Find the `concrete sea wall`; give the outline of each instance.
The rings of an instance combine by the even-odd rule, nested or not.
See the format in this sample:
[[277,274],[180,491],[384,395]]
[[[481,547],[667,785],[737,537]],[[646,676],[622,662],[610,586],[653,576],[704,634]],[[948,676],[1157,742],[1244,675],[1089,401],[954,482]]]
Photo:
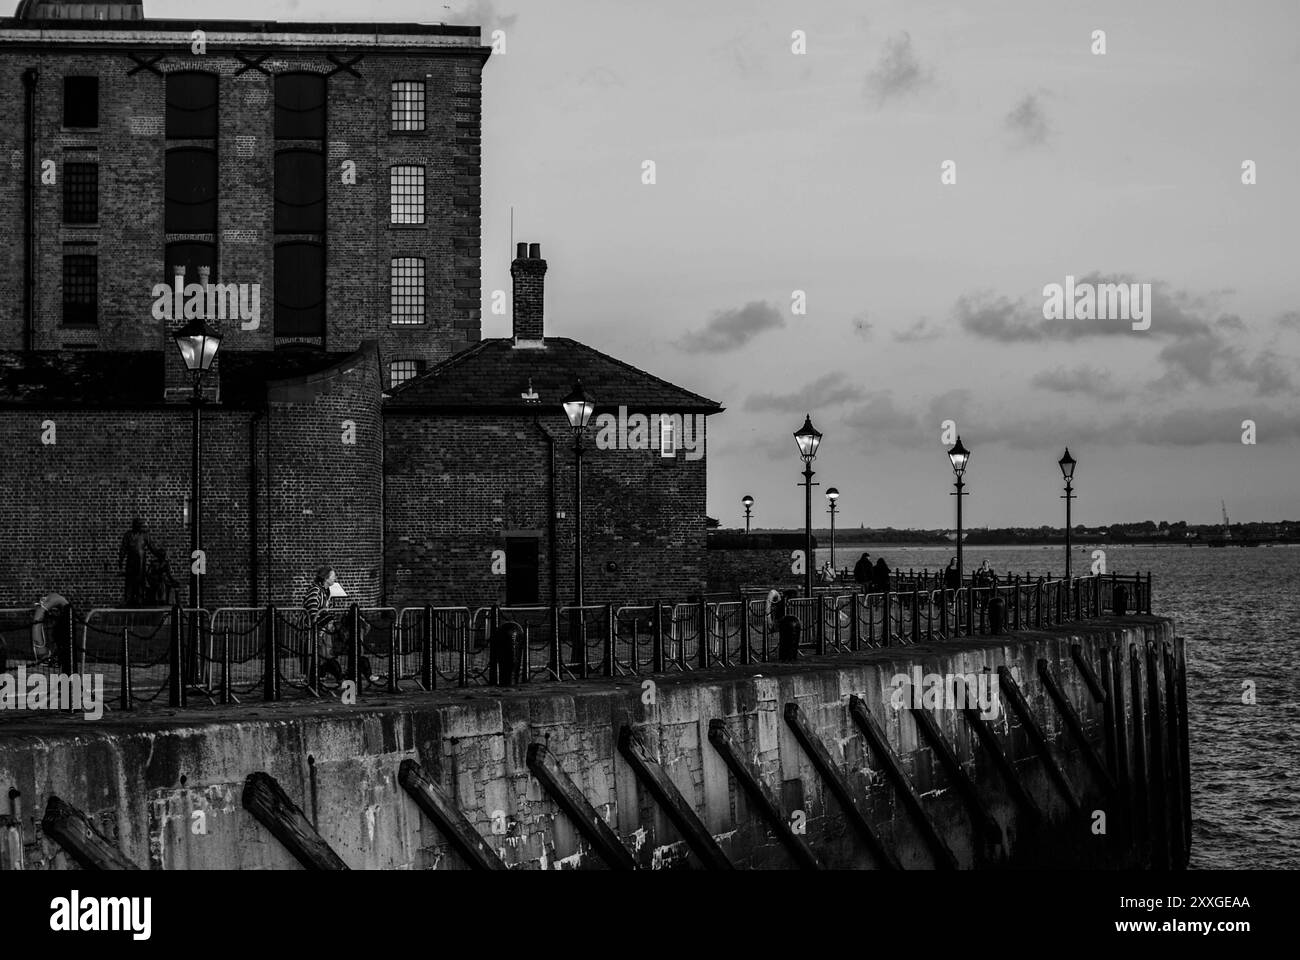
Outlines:
[[[66,850],[41,827],[51,794],[79,809],[131,861],[145,869],[295,869],[299,862],[241,803],[246,777],[261,770],[276,780],[345,864],[356,869],[464,868],[468,862],[397,781],[402,761],[414,760],[507,866],[522,869],[605,868],[612,858],[589,840],[528,761],[530,748],[540,743],[640,868],[699,868],[701,838],[685,835],[618,745],[626,726],[692,810],[728,861],[737,868],[789,868],[817,863],[827,868],[1032,866],[1181,867],[1188,851],[1183,647],[1166,618],[1136,616],[1070,624],[1039,631],[702,672],[518,687],[498,692],[481,688],[361,700],[357,705],[255,704],[141,716],[112,715],[96,723],[52,714],[0,722],[0,788],[8,793],[27,869],[76,867]],[[986,742],[967,713],[941,704],[925,710],[941,739],[934,741],[909,705],[895,709],[893,678],[919,667],[927,673],[1000,676],[998,716],[985,720]],[[725,755],[729,743],[739,763],[756,775],[776,811],[769,816]],[[828,776],[796,728],[800,720],[824,748],[833,770]],[[1087,746],[1080,744],[1052,690],[1053,682],[1071,706]],[[860,716],[863,706],[887,739],[888,753],[874,744]],[[839,785],[848,792],[851,811],[835,793]],[[1020,713],[1007,677],[1023,697]]]

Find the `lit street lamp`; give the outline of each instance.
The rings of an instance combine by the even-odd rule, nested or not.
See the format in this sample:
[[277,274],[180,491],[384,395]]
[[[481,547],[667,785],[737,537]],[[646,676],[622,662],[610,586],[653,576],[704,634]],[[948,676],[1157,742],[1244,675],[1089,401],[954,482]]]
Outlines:
[[952,495],[957,496],[957,564],[958,582],[959,588],[963,582],[962,519],[962,499],[965,495],[963,478],[970,456],[970,451],[963,446],[959,435],[955,444],[948,453],[956,479],[955,483],[956,491]]
[[[200,493],[201,489],[201,406],[203,402],[201,382],[204,373],[210,369],[220,347],[222,337],[200,318],[194,318],[173,335],[187,369],[191,372],[193,385],[192,410],[191,542],[190,561],[192,571],[194,567],[194,554],[200,549],[201,529]],[[201,591],[200,574],[192,572],[190,589],[191,607],[196,610],[201,607]]]
[[836,569],[835,556],[835,520],[837,508],[837,501],[840,495],[837,489],[832,487],[827,490],[825,495],[829,503],[830,523],[830,561],[832,570]]
[[1072,486],[1072,480],[1077,461],[1072,458],[1067,447],[1064,455],[1058,462],[1065,481],[1065,492],[1061,499],[1066,499],[1065,558],[1065,576],[1067,583],[1071,578],[1071,502],[1074,497]]
[[805,423],[794,435],[804,464],[805,510],[806,517],[805,532],[805,595],[811,597],[813,593],[812,513],[811,498],[812,479],[815,474],[811,467],[811,463],[815,456],[823,435],[815,429],[811,422],[810,415],[806,415]]
[[575,606],[582,607],[584,602],[583,585],[583,559],[582,540],[583,534],[582,511],[582,460],[583,454],[582,437],[594,410],[594,402],[587,397],[579,379],[573,392],[561,402],[574,433],[575,467],[575,541],[574,588]]
[[750,531],[751,510],[754,503],[754,498],[747,494],[742,499],[742,503],[745,508],[745,531],[748,535]]

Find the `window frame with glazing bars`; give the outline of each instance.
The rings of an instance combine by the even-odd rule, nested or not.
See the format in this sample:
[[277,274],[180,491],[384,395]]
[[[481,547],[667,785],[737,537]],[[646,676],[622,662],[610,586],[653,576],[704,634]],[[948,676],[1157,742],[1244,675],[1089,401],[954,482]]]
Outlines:
[[[390,133],[409,135],[423,133],[427,131],[427,86],[424,80],[406,80],[400,79],[391,81],[390,90]],[[418,124],[414,126],[402,126],[398,124]]]
[[[61,321],[63,327],[98,327],[98,248],[92,245],[87,247],[65,246],[62,255],[62,314]],[[89,287],[89,299],[85,302],[72,300],[69,296],[73,278],[70,273],[70,268],[78,261],[84,261],[90,265],[89,283],[83,285]]]
[[63,167],[62,206],[62,222],[66,225],[95,225],[99,223],[99,163],[95,161],[65,160]]
[[[388,389],[393,389],[419,376],[423,371],[423,361],[417,358],[403,358],[390,361],[389,366]],[[400,365],[411,373],[407,376],[403,377],[400,381],[395,379],[397,372],[396,368]]]
[[[390,326],[418,326],[427,322],[426,260],[422,257],[410,256],[408,257],[392,257],[390,261]],[[399,312],[399,307],[412,305],[417,302],[419,307],[418,319],[410,319],[416,314]],[[413,282],[403,284],[399,281],[409,277]],[[412,269],[412,273],[402,273],[406,269]]]
[[[426,225],[427,187],[427,173],[425,164],[404,164],[390,165],[390,226],[405,227]],[[418,219],[398,219],[403,216],[418,216]],[[415,187],[418,182],[418,203]],[[400,190],[404,187],[411,188],[404,192]]]

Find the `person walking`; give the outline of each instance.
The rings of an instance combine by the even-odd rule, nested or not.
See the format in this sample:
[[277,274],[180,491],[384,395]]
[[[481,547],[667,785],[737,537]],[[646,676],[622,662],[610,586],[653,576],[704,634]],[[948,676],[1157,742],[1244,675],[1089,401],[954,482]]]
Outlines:
[[954,555],[951,559],[943,574],[943,584],[945,589],[949,591],[955,591],[960,588],[961,584],[957,566],[957,559]]
[[[315,574],[303,597],[302,606],[306,614],[306,629],[308,633],[308,643],[303,646],[303,673],[309,676],[309,683],[317,682],[317,677],[310,677],[311,644],[316,644],[319,668],[323,672],[334,673],[337,669],[332,647],[333,634],[332,625],[334,615],[329,609],[332,597],[330,587],[338,581],[334,569],[327,564],[316,568]],[[334,670],[326,665],[332,663]],[[341,681],[341,671],[337,672]]]

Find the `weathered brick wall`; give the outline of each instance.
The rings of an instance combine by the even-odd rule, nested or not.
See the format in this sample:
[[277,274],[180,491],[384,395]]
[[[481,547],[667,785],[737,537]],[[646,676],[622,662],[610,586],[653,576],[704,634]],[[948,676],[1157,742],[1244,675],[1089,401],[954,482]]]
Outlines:
[[[378,339],[385,357],[421,359],[430,365],[480,338],[480,65],[475,56],[431,50],[397,54],[369,52],[357,67],[360,79],[340,70],[328,80],[326,159],[327,231],[327,349],[354,350],[364,339]],[[152,315],[152,286],[164,278],[165,79],[146,69],[126,75],[136,65],[121,51],[0,54],[0,170],[0,348],[22,347],[23,69],[32,65],[41,71],[37,92],[37,163],[54,160],[59,181],[36,187],[36,349],[55,349],[77,344],[113,349],[147,349],[163,345],[169,333]],[[219,73],[218,259],[221,281],[261,284],[261,326],[248,332],[232,321],[219,325],[231,350],[268,349],[274,344],[274,113],[273,78],[244,64],[219,49],[192,56],[186,43],[170,50],[159,68],[165,72],[191,70]],[[99,255],[99,329],[67,329],[62,326],[62,253],[67,241],[94,241]],[[426,270],[426,324],[396,328],[390,321],[390,257],[423,256]],[[99,162],[100,222],[94,226],[62,225],[63,163],[79,158]],[[426,226],[389,227],[389,166],[402,161],[426,164]],[[62,131],[62,77],[69,74],[98,75],[100,82],[100,130]],[[390,84],[395,78],[426,81],[426,130],[399,134],[389,132]],[[337,68],[322,55],[296,54],[269,58],[263,65],[269,70],[329,73]],[[356,184],[343,183],[343,163],[356,163]]]
[[[276,601],[298,603],[317,565],[332,564],[350,597],[367,606],[380,600],[382,570],[383,446],[378,356],[372,343],[346,362],[319,374],[282,381],[269,387],[270,473],[271,506],[270,563],[260,564],[271,571],[269,591]],[[265,557],[265,540],[258,548]]]
[[[389,411],[385,417],[386,549],[388,602],[399,606],[409,603],[459,604],[503,601],[506,578],[491,573],[492,551],[504,548],[506,531],[536,530],[540,535],[538,591],[543,602],[550,601],[550,562],[547,528],[548,445],[530,419],[503,416],[447,417]],[[651,596],[677,596],[699,591],[704,578],[706,459],[662,458],[657,451],[596,450],[588,437],[584,459],[585,590],[587,602]],[[573,595],[574,465],[571,432],[562,416],[544,417],[540,422],[556,444],[556,507],[566,515],[556,521],[557,584],[560,602],[568,602]]]
[[[273,389],[268,420],[248,411],[206,407],[203,416],[203,546],[207,555],[204,606],[246,606],[254,601],[252,549],[257,553],[257,601],[296,604],[316,564],[333,563],[346,590],[363,604],[378,603],[381,577],[382,431],[379,409],[379,362],[373,346],[340,365],[313,377],[281,382]],[[148,410],[7,410],[0,413],[0,443],[7,454],[0,462],[0,526],[7,549],[0,551],[0,605],[27,606],[47,590],[61,591],[80,608],[121,602],[123,582],[116,569],[118,543],[135,515],[148,523],[155,543],[170,550],[173,572],[187,594],[189,535],[182,508],[190,489],[191,411],[186,405]],[[356,445],[343,444],[342,420],[356,423]],[[44,422],[54,421],[56,444],[41,443]],[[270,438],[270,512],[267,493],[267,430]],[[250,516],[252,490],[257,490],[255,537]],[[256,451],[255,478],[250,471],[250,428]]]

